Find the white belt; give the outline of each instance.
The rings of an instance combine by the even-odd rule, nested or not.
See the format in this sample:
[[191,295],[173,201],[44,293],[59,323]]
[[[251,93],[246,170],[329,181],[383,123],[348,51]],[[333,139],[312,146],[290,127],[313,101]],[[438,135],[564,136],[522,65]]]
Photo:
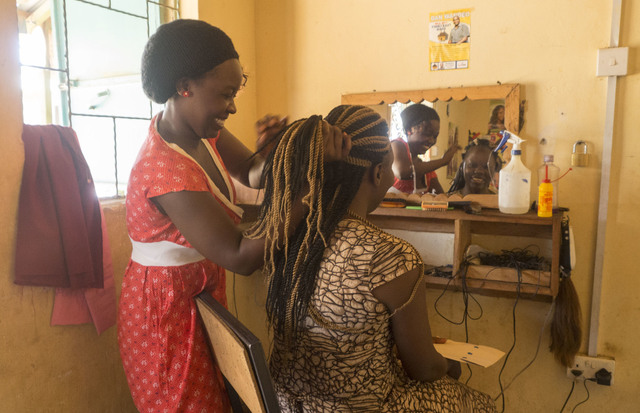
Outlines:
[[169,241],[165,241],[146,243],[131,240],[132,248],[131,260],[145,266],[179,266],[194,263],[206,258],[193,248],[182,246]]

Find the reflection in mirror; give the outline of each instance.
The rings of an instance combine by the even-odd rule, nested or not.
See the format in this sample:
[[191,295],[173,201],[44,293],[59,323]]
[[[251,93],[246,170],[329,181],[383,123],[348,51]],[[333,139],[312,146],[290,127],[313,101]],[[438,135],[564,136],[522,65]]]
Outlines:
[[[493,145],[499,141],[498,132],[505,129],[518,133],[520,122],[520,88],[517,83],[491,86],[450,88],[408,91],[363,93],[342,95],[342,104],[357,104],[369,106],[378,112],[390,125],[390,140],[401,138],[406,139],[400,117],[402,110],[411,104],[420,103],[434,108],[440,117],[440,131],[437,143],[423,156],[424,160],[439,159],[453,142],[456,135],[460,146],[464,148],[471,140],[479,138],[488,139]],[[448,165],[437,170],[438,179],[446,192],[455,176],[462,161],[461,151],[459,152]],[[507,150],[505,158],[509,157]]]

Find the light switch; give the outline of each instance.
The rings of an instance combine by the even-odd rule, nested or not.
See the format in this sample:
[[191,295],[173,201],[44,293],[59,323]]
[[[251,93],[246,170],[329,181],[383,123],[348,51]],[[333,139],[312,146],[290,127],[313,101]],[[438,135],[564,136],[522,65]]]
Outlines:
[[628,58],[628,47],[620,47],[616,48],[607,48],[598,50],[598,55],[596,75],[599,76],[622,76],[627,74]]

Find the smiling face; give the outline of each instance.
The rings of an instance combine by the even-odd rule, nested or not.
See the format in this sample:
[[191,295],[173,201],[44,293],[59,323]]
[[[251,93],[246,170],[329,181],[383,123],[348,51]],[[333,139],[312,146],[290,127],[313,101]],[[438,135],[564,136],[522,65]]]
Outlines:
[[424,121],[413,127],[407,132],[407,136],[411,154],[414,156],[419,154],[423,154],[432,146],[437,142],[437,138],[439,134],[440,124],[439,120],[431,120],[429,121]]
[[453,19],[454,26],[458,26],[460,22],[460,20],[458,16],[454,16]]
[[236,113],[235,97],[244,83],[243,71],[238,59],[229,59],[197,79],[189,81],[188,89],[193,95],[183,100],[189,103],[185,110],[185,114],[192,129],[200,138],[208,138],[215,137],[222,128],[229,115]]
[[465,155],[463,165],[463,169],[465,184],[463,191],[465,195],[470,193],[477,194],[489,193],[488,189],[491,182],[490,173],[488,167],[488,163],[491,153],[491,149],[486,146],[471,146]]

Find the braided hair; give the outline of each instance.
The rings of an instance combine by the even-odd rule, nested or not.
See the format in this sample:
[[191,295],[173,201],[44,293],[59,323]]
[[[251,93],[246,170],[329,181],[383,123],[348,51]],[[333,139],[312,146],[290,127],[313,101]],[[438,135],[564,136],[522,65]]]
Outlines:
[[[464,163],[467,155],[472,150],[479,147],[484,148],[486,147],[489,151],[493,150],[491,143],[488,139],[478,138],[470,142],[464,149],[462,156],[462,161],[447,193],[452,194],[463,189],[466,184],[464,176]],[[502,159],[496,154],[492,153],[489,158],[488,167],[491,172],[496,172],[500,170],[502,166]],[[493,169],[489,167],[493,165]]]
[[[341,105],[333,109],[326,118],[327,122],[338,127],[352,139],[352,149],[344,161],[325,163],[323,149],[322,117],[314,116],[294,122],[282,132],[276,145],[267,158],[263,174],[264,198],[257,221],[246,234],[251,237],[264,237],[266,241],[264,270],[268,280],[267,315],[270,323],[276,333],[291,343],[297,334],[299,325],[307,314],[323,255],[329,240],[354,198],[369,167],[381,163],[385,155],[391,151],[386,122],[372,109],[362,106]],[[291,221],[291,208],[299,194],[305,194],[301,200],[307,209],[306,216],[290,237],[285,230],[281,235],[279,228],[282,221],[287,229]]]

